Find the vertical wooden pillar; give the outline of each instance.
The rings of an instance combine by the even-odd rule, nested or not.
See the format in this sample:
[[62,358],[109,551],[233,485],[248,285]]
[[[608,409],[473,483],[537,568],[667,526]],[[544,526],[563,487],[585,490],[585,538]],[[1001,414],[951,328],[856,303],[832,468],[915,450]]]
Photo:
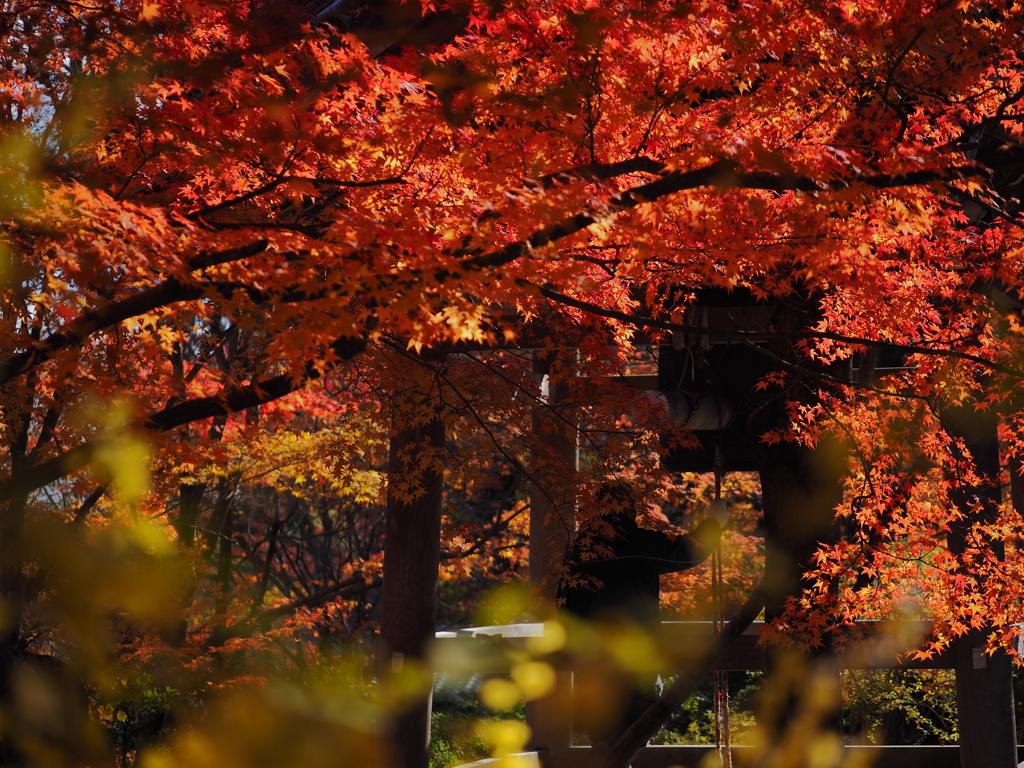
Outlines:
[[[1018,764],[1011,659],[1001,651],[991,656],[984,654],[986,635],[985,630],[975,630],[953,641],[952,647],[956,682],[961,768],[1015,768]],[[1001,496],[999,447],[997,435],[998,417],[994,411],[979,411],[969,406],[946,410],[942,415],[942,424],[948,433],[963,440],[972,457],[979,485],[967,486],[952,477],[951,498],[963,513],[964,519],[951,523],[948,544],[951,553],[960,554],[965,551],[973,523],[992,521],[996,517]],[[1002,542],[994,540],[991,544],[993,556],[1002,560],[1004,553]]]
[[569,403],[568,385],[563,382],[552,384],[549,375],[553,362],[537,353],[534,362],[534,371],[541,381],[542,394],[547,403],[535,407],[533,415],[533,430],[543,453],[534,469],[533,481],[530,486],[529,585],[541,601],[539,613],[549,615],[556,594],[558,577],[570,536],[575,526],[575,474],[578,469],[578,435],[575,410]]
[[[819,545],[833,540],[835,528],[835,509],[842,499],[841,479],[843,467],[839,447],[834,441],[825,440],[815,451],[787,440],[770,445],[759,443],[758,455],[765,523],[765,617],[768,622],[781,615],[788,597],[800,595],[804,585],[803,578]],[[766,654],[770,682],[772,673],[778,670],[782,678],[792,680],[794,675],[826,681],[835,688],[830,711],[819,712],[817,718],[822,727],[841,732],[841,707],[839,669],[834,657],[831,638],[825,637],[821,648],[814,653],[803,657],[794,656],[790,649],[769,647]],[[752,418],[756,440],[766,431],[785,427],[785,410],[779,402],[777,411],[769,406]],[[783,737],[802,687],[794,684],[794,696],[784,700],[783,705],[775,711],[775,722],[766,725]],[[795,663],[801,670],[788,668]]]
[[[544,454],[534,468],[533,481],[530,486],[529,583],[538,615],[548,619],[556,614],[555,601],[559,573],[575,522],[575,474],[578,469],[578,436],[575,411],[569,404],[568,386],[563,383],[552,385],[548,376],[553,362],[537,353],[534,359],[534,373],[539,378],[546,403],[535,407],[533,415],[533,431]],[[555,689],[548,697],[526,703],[526,719],[531,731],[529,750],[536,751],[544,768],[563,764],[572,740],[568,714],[572,686],[572,672],[559,671],[557,675]]]
[[[782,614],[787,598],[797,596],[803,591],[805,574],[819,545],[833,541],[836,533],[835,510],[842,499],[842,478],[846,470],[842,447],[835,439],[824,438],[813,450],[803,444],[784,439],[769,442],[762,439],[767,432],[786,431],[792,426],[787,402],[815,403],[820,382],[811,375],[801,373],[793,377],[784,393],[755,411],[748,425],[751,437],[755,441],[762,492],[765,532],[765,617],[768,622]],[[798,700],[805,691],[814,677],[817,687],[824,683],[835,689],[830,701],[822,697],[822,710],[815,714],[820,727],[842,733],[842,719],[839,668],[834,657],[832,637],[823,637],[821,647],[812,654],[794,655],[786,649],[770,647],[765,651],[770,683],[774,671],[779,670],[778,678],[797,679],[790,694],[783,698],[774,713],[773,722],[762,724],[781,738],[790,725]],[[808,296],[803,304],[792,304],[778,310],[775,319],[776,329],[799,331],[811,327],[820,313],[816,300]],[[779,339],[767,345],[776,356],[807,368],[809,364],[789,340]]]
[[837,446],[830,440],[814,451],[801,445],[784,441],[771,446],[759,445],[758,460],[764,510],[766,557],[765,572],[766,615],[769,620],[780,614],[787,599],[800,593],[803,586],[803,577],[819,544],[831,541],[834,537],[836,507],[842,499]]
[[953,642],[952,648],[956,682],[960,760],[961,768],[1014,768],[1018,765],[1012,675],[1012,662],[1007,654],[999,652],[991,657],[983,653],[986,640],[984,631],[975,630]]
[[414,678],[410,686],[401,688],[419,692],[406,697],[392,721],[389,744],[396,768],[426,768],[430,728],[432,677],[422,664],[427,645],[435,634],[443,481],[442,461],[445,435],[437,379],[429,364],[398,360],[395,380],[404,384],[395,391],[388,469],[380,637],[378,656],[378,678],[384,682],[400,674]]

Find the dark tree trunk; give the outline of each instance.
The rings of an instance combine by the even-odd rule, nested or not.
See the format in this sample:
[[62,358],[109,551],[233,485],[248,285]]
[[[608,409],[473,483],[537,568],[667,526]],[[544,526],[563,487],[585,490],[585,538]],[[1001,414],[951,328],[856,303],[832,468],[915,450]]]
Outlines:
[[[532,468],[530,485],[529,560],[528,581],[534,600],[533,610],[539,618],[555,617],[558,582],[571,535],[575,527],[577,475],[579,463],[578,412],[572,403],[567,382],[551,386],[547,380],[547,402],[536,405],[532,414],[532,431],[541,449],[549,449],[550,454]],[[571,708],[572,690],[572,675],[560,671],[553,695],[526,703],[527,720],[531,725],[529,749],[537,752],[544,766],[551,763],[551,755],[563,750],[564,731],[560,726]],[[544,388],[544,377],[550,373],[553,361],[541,352],[534,352],[533,372]]]
[[547,402],[536,406],[532,415],[532,430],[541,448],[549,452],[533,469],[530,488],[529,567],[529,584],[537,599],[536,611],[540,615],[553,617],[555,599],[564,558],[575,523],[576,474],[579,461],[577,410],[572,404],[568,385],[564,382],[555,385],[545,384],[544,379],[551,370],[551,362],[538,353],[534,361],[534,373],[541,378],[542,386],[547,386]]
[[221,478],[218,484],[217,495],[210,517],[210,522],[205,534],[205,545],[209,551],[215,551],[217,576],[216,614],[223,615],[228,608],[233,574],[233,553],[232,548],[235,518],[235,511],[231,503],[231,491],[237,481],[237,477],[233,476],[229,478]]
[[388,740],[397,768],[426,768],[430,732],[431,676],[419,667],[435,630],[443,483],[442,458],[445,434],[436,379],[432,370],[423,363],[405,364],[401,368],[407,390],[396,394],[389,456],[378,675],[382,682],[397,675],[414,676],[421,692],[401,705],[393,720]]
[[180,485],[179,492],[179,506],[177,518],[174,525],[181,548],[190,548],[195,541],[201,504],[207,486],[202,483],[191,483],[185,482]]
[[[174,525],[178,538],[179,553],[184,554],[194,546],[202,501],[206,488],[205,484],[184,482],[179,485],[179,509]],[[175,601],[174,620],[161,631],[162,639],[172,646],[180,646],[187,640],[189,625],[189,610],[195,595],[195,584],[191,579],[178,585]]]

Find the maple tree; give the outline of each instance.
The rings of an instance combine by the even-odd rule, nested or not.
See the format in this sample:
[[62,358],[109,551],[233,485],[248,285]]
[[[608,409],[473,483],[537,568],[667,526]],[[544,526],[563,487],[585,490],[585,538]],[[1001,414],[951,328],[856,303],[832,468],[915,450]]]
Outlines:
[[[405,379],[388,355],[435,372],[436,412],[453,428],[486,440],[523,477],[552,476],[586,501],[601,477],[631,468],[656,498],[669,482],[656,459],[669,424],[615,381],[644,334],[705,331],[686,314],[707,288],[726,289],[784,309],[767,329],[715,328],[734,344],[757,343],[778,369],[763,385],[773,409],[756,437],[777,455],[834,440],[848,457],[834,500],[845,535],[806,534],[797,561],[828,538],[807,575],[772,600],[790,634],[809,646],[860,618],[919,612],[935,622],[933,650],[972,630],[992,628],[992,644],[1011,645],[1021,604],[1018,512],[997,493],[1006,471],[1018,472],[1021,244],[1015,192],[1019,174],[1022,8],[1015,2],[788,3],[546,2],[458,5],[466,24],[433,46],[395,45],[375,57],[356,34],[316,22],[304,9],[269,3],[88,2],[44,5],[8,0],[0,5],[0,246],[4,259],[0,376],[5,477],[0,484],[0,593],[4,601],[1,699],[17,702],[19,658],[67,649],[107,670],[100,628],[115,607],[156,623],[172,645],[188,636],[185,606],[204,595],[193,579],[184,591],[171,563],[194,565],[203,494],[231,492],[229,454],[257,447],[258,427],[287,422],[290,410],[267,406],[290,395],[291,408],[315,407],[323,393],[350,388],[354,402],[402,401]],[[565,475],[528,433],[529,412],[542,395],[516,345],[550,347],[553,379],[566,382],[578,410],[593,477]],[[75,606],[87,564],[107,564],[110,588]],[[898,372],[869,376],[880,349],[902,354]],[[314,574],[303,594],[337,590],[347,576]],[[357,461],[346,447],[334,467],[350,490]],[[154,593],[120,588],[168,566]],[[268,542],[286,523],[247,514]],[[314,557],[313,541],[295,532],[294,558]],[[417,484],[394,478],[395,498],[416,499]],[[254,565],[247,577],[257,592],[267,584]],[[816,524],[832,528],[830,507]],[[859,378],[844,375],[856,358]]]

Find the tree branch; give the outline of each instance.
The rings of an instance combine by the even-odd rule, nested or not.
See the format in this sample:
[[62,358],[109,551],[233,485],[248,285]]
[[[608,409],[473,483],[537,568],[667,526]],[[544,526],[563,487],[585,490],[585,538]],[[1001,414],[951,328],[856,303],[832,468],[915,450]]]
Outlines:
[[242,195],[202,209],[198,211],[188,214],[186,218],[193,221],[239,204],[244,203],[273,191],[280,186],[292,182],[300,182],[331,187],[356,188],[364,188],[396,184],[407,184],[402,177],[391,177],[379,180],[359,181],[346,181],[327,178],[292,176],[281,176]]
[[[57,351],[78,345],[95,332],[110,327],[130,318],[168,304],[202,297],[206,290],[200,285],[187,285],[174,278],[170,278],[152,287],[145,289],[98,309],[87,311],[45,339],[31,344],[25,351],[12,355],[0,365],[0,387],[51,358]],[[195,269],[245,258],[264,251],[269,243],[265,240],[258,240],[247,245],[225,251],[202,255],[193,260]]]
[[79,509],[78,509],[72,522],[73,525],[79,525],[83,523],[91,510],[107,491],[107,485],[104,484],[97,487],[83,502]]
[[[496,250],[462,260],[457,270],[435,270],[432,277],[439,281],[455,278],[462,269],[484,269],[503,265],[529,254],[532,250],[552,244],[616,214],[676,192],[707,186],[736,187],[749,189],[823,191],[845,188],[857,182],[877,188],[906,186],[964,178],[978,174],[973,165],[941,171],[919,171],[901,175],[889,174],[855,178],[826,184],[810,178],[758,172],[739,173],[731,161],[721,160],[702,168],[684,172],[673,171],[652,182],[634,187],[613,197],[603,209],[583,211],[536,231],[527,238],[506,245]],[[246,293],[256,304],[271,301],[294,302],[319,298],[328,291],[312,293],[297,289],[271,292],[229,282],[187,285],[172,278],[100,309],[87,312],[69,323],[60,331],[0,364],[0,386],[51,358],[58,351],[78,344],[97,331],[167,304],[201,298],[211,290],[228,298],[237,291]],[[269,245],[265,239],[238,248],[198,257],[189,264],[193,270],[232,261],[262,252]],[[656,164],[645,158],[604,166],[584,166],[571,172],[581,176],[642,170],[653,173]],[[417,273],[397,281],[395,285],[410,285],[418,278],[426,278],[428,273]]]
[[509,244],[499,249],[463,260],[459,265],[464,268],[475,268],[501,266],[528,254],[534,249],[549,245],[619,213],[677,192],[709,186],[777,191],[828,192],[847,188],[859,183],[878,189],[902,187],[967,178],[981,173],[977,166],[956,167],[940,171],[924,170],[900,174],[883,174],[872,176],[857,176],[825,183],[809,177],[758,171],[744,173],[737,170],[735,162],[720,160],[702,168],[686,171],[672,171],[654,181],[631,188],[615,196],[602,208],[583,211],[536,231],[527,238]]
[[[303,375],[297,377],[287,374],[266,378],[247,385],[240,385],[210,396],[188,400],[171,405],[146,417],[143,422],[148,431],[163,432],[185,424],[216,416],[234,413],[265,404],[291,393],[331,371],[339,361],[351,359],[365,350],[366,340],[362,338],[340,337],[329,347],[338,360],[323,360],[319,366],[309,361],[305,366]],[[97,449],[111,442],[109,438],[97,438],[68,450],[63,453],[12,477],[0,485],[0,503],[28,494],[87,466],[93,459]]]
[[264,610],[257,615],[212,632],[206,642],[207,647],[218,647],[232,639],[247,637],[257,632],[266,630],[276,620],[289,615],[304,607],[313,607],[333,599],[346,597],[380,585],[382,580],[378,577],[367,580],[361,575],[357,574],[332,587],[271,609]]
[[607,163],[589,164],[547,174],[536,179],[524,182],[524,187],[533,188],[538,185],[545,189],[550,189],[559,183],[569,183],[576,180],[593,181],[603,181],[620,176],[632,173],[646,173],[661,176],[669,172],[664,164],[651,158],[642,156],[615,163]]

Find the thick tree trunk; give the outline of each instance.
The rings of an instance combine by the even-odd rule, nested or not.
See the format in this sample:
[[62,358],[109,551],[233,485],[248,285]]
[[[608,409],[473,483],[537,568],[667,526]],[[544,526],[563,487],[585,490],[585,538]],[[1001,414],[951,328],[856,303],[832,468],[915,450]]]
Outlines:
[[[761,444],[758,454],[764,511],[766,556],[765,571],[766,618],[770,620],[780,615],[788,598],[799,594],[803,586],[802,581],[813,555],[821,543],[833,540],[835,528],[835,509],[842,499],[840,457],[838,446],[832,441],[824,442],[816,451],[791,442],[784,441],[771,446]],[[754,414],[770,423],[776,423],[769,413]],[[766,429],[757,429],[759,435],[765,433]]]
[[432,371],[421,364],[412,366],[401,366],[407,391],[397,392],[389,458],[378,675],[383,683],[399,674],[412,679],[414,691],[417,685],[419,692],[398,705],[388,739],[397,768],[426,768],[430,729],[432,677],[420,666],[428,645],[435,632],[443,484],[442,457],[445,433],[436,381]]
[[[202,502],[206,489],[206,483],[183,482],[179,486],[179,509],[174,524],[178,539],[178,553],[186,557],[195,544]],[[195,598],[196,583],[192,577],[178,585],[173,614],[175,620],[161,630],[162,640],[175,647],[183,645],[188,638],[190,608]]]

